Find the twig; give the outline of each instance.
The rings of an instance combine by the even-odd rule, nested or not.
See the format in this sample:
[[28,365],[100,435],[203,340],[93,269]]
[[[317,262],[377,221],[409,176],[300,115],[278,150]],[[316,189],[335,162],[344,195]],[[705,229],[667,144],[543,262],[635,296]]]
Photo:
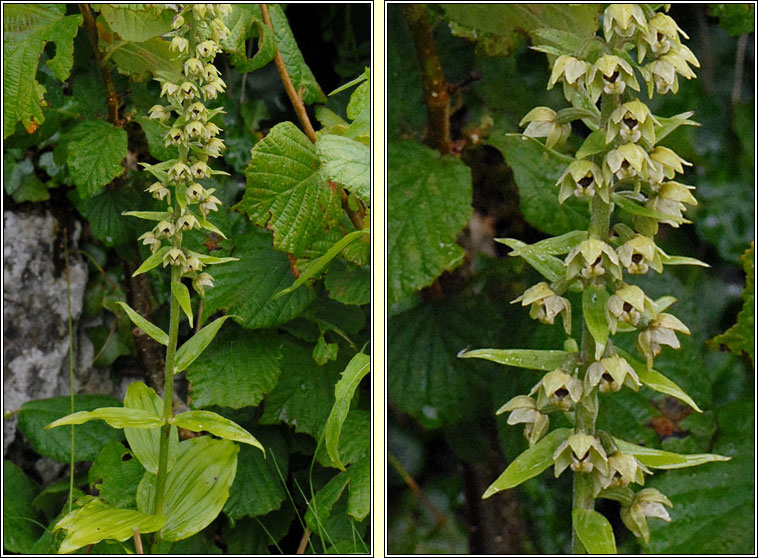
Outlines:
[[736,56],[735,57],[735,74],[733,87],[731,97],[731,101],[733,105],[739,102],[742,90],[743,74],[748,34],[741,34],[738,40]]
[[428,130],[427,143],[444,154],[450,154],[452,146],[450,135],[450,115],[449,90],[436,48],[426,4],[405,4],[402,9],[411,33],[420,67],[423,87],[423,95],[428,117],[427,126]]
[[702,71],[701,75],[704,88],[707,92],[712,94],[714,90],[714,70],[713,57],[711,52],[710,43],[709,29],[706,17],[707,6],[703,5],[696,9],[695,13],[698,24],[698,30],[700,38],[702,53],[699,57],[702,63]]
[[307,527],[306,527],[298,547],[296,553],[296,554],[301,555],[305,553],[311,533],[311,530]]
[[144,554],[144,551],[142,542],[138,527],[133,528],[136,553],[137,554]]
[[446,524],[446,519],[443,514],[439,511],[433,503],[423,492],[415,481],[394,455],[388,452],[388,463],[392,466],[423,504],[434,518],[435,522],[438,526],[442,526]]
[[[296,91],[289,75],[278,47],[275,58],[275,62],[282,81],[295,111],[309,139],[314,143],[316,142],[315,132],[312,126],[306,111],[304,103]],[[267,4],[260,4],[263,20],[273,34],[274,30],[270,17]]]
[[108,121],[117,126],[120,126],[122,122],[118,119],[118,98],[112,76],[108,67],[107,62],[103,57],[98,47],[98,35],[95,20],[87,3],[77,4],[82,14],[92,48],[106,88],[106,100],[108,108]]
[[[315,132],[307,114],[304,104],[301,97],[295,89],[277,45],[277,50],[275,58],[275,62],[281,79],[293,107],[301,124],[304,129],[307,136],[312,143],[316,143],[316,139]],[[344,189],[342,189],[341,196],[342,207],[349,217],[354,226],[360,231],[364,228],[362,215],[358,214],[349,207],[348,196]],[[260,4],[263,20],[267,27],[274,33],[274,29],[270,17],[267,4]]]

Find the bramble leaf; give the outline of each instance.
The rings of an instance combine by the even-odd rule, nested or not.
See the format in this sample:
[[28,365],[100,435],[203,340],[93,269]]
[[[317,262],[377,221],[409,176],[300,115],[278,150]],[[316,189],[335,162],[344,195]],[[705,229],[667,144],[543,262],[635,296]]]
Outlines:
[[341,212],[338,192],[330,187],[321,172],[321,165],[315,147],[305,135],[292,122],[283,122],[273,127],[265,138],[256,143],[252,150],[250,163],[245,172],[247,183],[245,195],[236,208],[245,213],[257,224],[263,226],[268,225],[274,232],[274,245],[277,249],[299,255],[307,248],[312,241],[337,222]]
[[452,270],[462,263],[465,253],[456,243],[456,236],[467,223],[472,213],[471,202],[472,191],[470,170],[458,159],[441,155],[432,149],[414,142],[390,142],[388,149],[388,168],[392,169],[388,178],[388,297],[391,304],[431,284],[442,272]]

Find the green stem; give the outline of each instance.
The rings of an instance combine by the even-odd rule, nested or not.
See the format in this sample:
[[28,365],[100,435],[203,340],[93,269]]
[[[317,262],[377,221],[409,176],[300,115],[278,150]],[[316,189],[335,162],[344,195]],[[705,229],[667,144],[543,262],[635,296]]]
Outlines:
[[[67,229],[64,229],[65,273],[66,271],[67,295],[68,329],[69,337],[69,372],[70,394],[70,413],[74,414],[75,410],[74,391],[74,374],[73,333],[71,307],[70,286],[70,274]],[[70,475],[68,505],[69,514],[72,510],[72,505],[74,482],[74,464],[75,436],[74,425],[71,425],[70,460]]]
[[[180,313],[178,300],[172,294],[170,305],[169,339],[166,354],[164,386],[164,403],[163,414],[164,424],[161,428],[159,456],[154,509],[153,513],[161,516],[163,508],[165,483],[166,483],[169,444],[171,425],[169,424],[172,414],[173,390],[174,371]],[[181,271],[178,266],[171,266],[171,279],[172,283],[181,281]],[[159,534],[155,535],[155,541],[159,540]]]

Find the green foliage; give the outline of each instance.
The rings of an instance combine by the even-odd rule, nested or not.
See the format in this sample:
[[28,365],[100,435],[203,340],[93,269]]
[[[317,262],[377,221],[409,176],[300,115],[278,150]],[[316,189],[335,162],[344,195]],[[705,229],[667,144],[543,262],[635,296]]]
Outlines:
[[755,325],[754,320],[755,292],[754,288],[755,282],[754,262],[755,258],[754,246],[751,242],[751,246],[742,257],[743,265],[746,275],[746,285],[742,295],[743,307],[737,317],[737,323],[725,332],[715,337],[709,341],[709,345],[714,348],[724,345],[734,354],[746,353],[750,358],[751,363],[755,365]]
[[471,215],[471,182],[470,171],[459,160],[440,155],[431,149],[413,142],[391,142],[388,147],[388,167],[394,169],[388,180],[388,252],[389,256],[388,297],[390,303],[394,303],[431,284],[442,272],[452,270],[462,263],[464,253],[455,242],[456,236],[466,224]]
[[617,554],[616,547],[611,525],[603,515],[593,510],[573,509],[572,516],[575,530],[579,539],[589,554]]
[[145,472],[145,468],[121,442],[114,441],[105,445],[96,458],[88,472],[88,481],[91,487],[97,490],[99,498],[113,507],[121,508],[136,509],[136,501],[137,487]]
[[754,29],[754,20],[755,6],[748,4],[709,4],[709,14],[720,19],[719,24],[730,36],[737,36],[746,33],[751,33]]
[[79,15],[65,16],[65,5],[59,4],[52,5],[16,4],[3,11],[4,46],[3,50],[4,118],[4,139],[13,134],[19,119],[28,133],[33,133],[45,120],[43,109],[46,88],[36,80],[39,61],[47,42],[56,44],[56,56],[44,63],[61,82],[68,77],[73,63],[73,41],[83,18]]
[[39,523],[39,515],[31,503],[40,491],[39,485],[27,476],[21,469],[11,462],[6,460],[3,465],[3,489],[4,507],[3,530],[3,545],[6,550],[17,553],[29,553],[31,548],[42,533],[42,529]]
[[[70,441],[70,428],[46,430],[45,427],[52,422],[70,413],[70,399],[66,397],[53,397],[53,398],[24,402],[19,413],[19,429],[30,443],[36,452],[61,463],[69,463]],[[102,422],[91,422],[77,429],[74,457],[76,461],[89,461],[95,459],[102,446],[109,441],[123,439],[122,432],[110,428]],[[95,395],[78,395],[74,397],[75,408],[81,410],[92,410],[105,406],[118,404],[117,400],[109,396]]]

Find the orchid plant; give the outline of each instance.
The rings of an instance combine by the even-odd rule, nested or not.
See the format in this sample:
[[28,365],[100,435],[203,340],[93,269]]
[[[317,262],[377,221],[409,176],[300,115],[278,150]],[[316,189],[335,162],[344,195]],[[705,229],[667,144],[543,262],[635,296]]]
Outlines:
[[[559,316],[567,337],[562,351],[478,349],[460,353],[462,358],[481,358],[507,365],[545,372],[527,395],[519,395],[504,404],[497,413],[508,413],[508,425],[523,424],[530,447],[513,461],[485,492],[484,498],[513,487],[553,466],[556,478],[569,468],[574,475],[572,544],[574,553],[616,553],[615,539],[609,521],[595,509],[596,498],[620,501],[622,522],[638,538],[649,543],[648,516],[671,521],[667,508],[675,504],[656,488],[635,489],[656,469],[673,469],[729,459],[713,454],[683,455],[635,445],[596,428],[600,397],[609,397],[623,389],[639,390],[642,386],[676,398],[701,413],[692,397],[652,366],[664,347],[679,349],[678,334],[690,334],[689,328],[668,310],[677,301],[669,295],[653,300],[628,277],[662,271],[665,265],[708,265],[693,258],[667,255],[654,241],[661,224],[676,227],[689,222],[682,213],[696,202],[692,187],[676,180],[690,164],[660,142],[680,125],[695,125],[689,112],[670,117],[656,116],[638,96],[643,84],[649,97],[678,92],[679,78],[694,79],[699,60],[681,40],[688,38],[671,17],[649,5],[612,4],[602,13],[602,36],[584,42],[568,33],[547,29],[539,31],[544,43],[534,47],[553,59],[548,89],[560,84],[571,107],[559,111],[538,106],[523,117],[523,141],[545,138],[544,149],[560,148],[572,134],[572,122],[580,120],[591,130],[556,183],[560,203],[574,196],[589,205],[589,227],[528,245],[514,239],[499,239],[546,277],[513,301],[530,308],[530,317],[552,326]],[[571,317],[577,314],[566,294],[570,291],[581,293],[582,328],[576,330]],[[638,357],[616,346],[614,337],[634,333]],[[574,427],[550,430],[551,417],[564,412]]]

